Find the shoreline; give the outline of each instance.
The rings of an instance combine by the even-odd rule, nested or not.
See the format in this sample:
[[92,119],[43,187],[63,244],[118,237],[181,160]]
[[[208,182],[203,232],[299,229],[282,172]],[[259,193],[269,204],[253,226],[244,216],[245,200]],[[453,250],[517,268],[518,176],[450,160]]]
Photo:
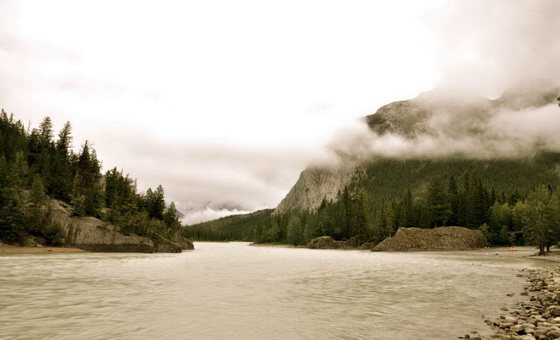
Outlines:
[[493,321],[489,318],[484,321],[490,328],[492,335],[483,335],[473,332],[458,337],[459,339],[482,340],[496,339],[511,340],[560,339],[560,266],[535,269],[521,269],[517,277],[526,277],[526,282],[522,292],[518,295],[524,297],[508,308],[500,308],[504,312]]
[[28,254],[58,254],[81,253],[89,253],[82,249],[77,248],[57,247],[35,247],[17,246],[7,245],[0,248],[0,255]]

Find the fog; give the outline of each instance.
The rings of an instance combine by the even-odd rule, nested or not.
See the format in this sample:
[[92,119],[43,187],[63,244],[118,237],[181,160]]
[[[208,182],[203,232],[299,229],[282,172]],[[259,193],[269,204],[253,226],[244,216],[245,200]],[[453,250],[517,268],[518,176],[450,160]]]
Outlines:
[[[482,121],[466,119],[463,125],[441,112],[426,122],[432,133],[410,139],[394,134],[380,136],[370,133],[361,119],[389,102],[411,98],[435,87],[459,87],[491,99],[499,98],[504,90],[520,84],[560,85],[560,2],[555,0],[529,1],[447,1],[443,0],[374,2],[370,1],[288,1],[272,4],[252,0],[160,3],[129,1],[0,0],[0,106],[34,128],[48,114],[58,131],[67,120],[73,124],[74,148],[77,152],[85,139],[93,143],[106,171],[115,166],[137,179],[140,191],[163,184],[168,204],[173,201],[191,223],[227,214],[276,207],[308,164],[324,163],[342,154],[405,157],[524,157],[538,150],[558,150],[554,102],[534,107],[493,108]],[[478,133],[463,133],[475,122]]]
[[541,152],[560,152],[560,110],[557,103],[548,105],[514,110],[507,108],[491,108],[476,119],[458,122],[456,112],[443,110],[434,112],[432,116],[424,122],[422,129],[427,131],[419,133],[412,137],[397,133],[386,133],[382,134],[372,131],[364,124],[356,124],[355,128],[347,131],[331,144],[333,152],[343,157],[351,157],[361,159],[368,159],[372,157],[406,159],[438,159],[450,157],[468,159],[510,159],[531,157]]

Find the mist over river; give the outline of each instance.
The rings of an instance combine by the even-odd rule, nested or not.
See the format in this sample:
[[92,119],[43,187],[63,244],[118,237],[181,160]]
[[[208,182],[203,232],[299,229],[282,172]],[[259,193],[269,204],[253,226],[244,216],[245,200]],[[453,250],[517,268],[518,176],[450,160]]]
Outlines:
[[[452,339],[471,331],[490,332],[481,315],[494,320],[500,313],[499,307],[509,306],[518,301],[525,279],[517,277],[518,269],[543,265],[538,260],[509,256],[505,252],[495,256],[495,251],[455,252],[377,253],[362,251],[317,250],[250,246],[246,243],[195,243],[196,250],[179,254],[118,254],[96,253],[35,255],[0,255],[0,339],[319,339]],[[517,293],[509,298],[506,293]]]

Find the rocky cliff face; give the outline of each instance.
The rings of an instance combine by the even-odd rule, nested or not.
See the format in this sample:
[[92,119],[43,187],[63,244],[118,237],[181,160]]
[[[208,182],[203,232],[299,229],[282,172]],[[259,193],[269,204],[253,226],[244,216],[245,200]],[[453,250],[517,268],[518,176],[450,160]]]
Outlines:
[[433,229],[407,228],[399,228],[395,236],[387,238],[376,246],[373,251],[408,251],[431,250],[465,250],[485,247],[487,243],[481,231],[458,227],[441,227]]
[[141,252],[145,253],[162,252],[181,252],[182,249],[194,249],[191,241],[185,239],[179,240],[182,244],[168,240],[160,236],[155,237],[155,243],[152,239],[135,235],[125,235],[119,232],[117,227],[113,226],[93,217],[72,217],[67,206],[61,202],[54,199],[49,202],[52,220],[61,226],[65,236],[64,245],[78,248],[90,251],[105,252]]
[[347,162],[339,166],[313,167],[305,169],[301,174],[298,180],[283,200],[279,204],[274,213],[283,213],[290,210],[310,210],[317,209],[320,205],[323,199],[334,200],[339,192],[343,190],[345,186],[349,184],[358,171],[357,163],[353,162]]

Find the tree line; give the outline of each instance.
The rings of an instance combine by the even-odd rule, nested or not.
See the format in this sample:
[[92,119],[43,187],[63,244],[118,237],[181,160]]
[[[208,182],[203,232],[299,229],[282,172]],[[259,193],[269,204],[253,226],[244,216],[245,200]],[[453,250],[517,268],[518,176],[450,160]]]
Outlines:
[[144,193],[137,193],[136,181],[115,168],[101,174],[102,167],[95,150],[87,140],[76,154],[72,148],[72,138],[71,125],[68,121],[55,138],[51,118],[45,117],[36,129],[25,129],[23,123],[2,110],[0,114],[0,240],[7,243],[21,243],[26,234],[43,239],[47,245],[60,245],[63,237],[61,226],[52,221],[49,202],[50,198],[60,200],[69,206],[73,216],[92,216],[120,227],[122,232],[148,236],[156,234],[167,236],[183,231],[175,205],[172,203],[166,208],[163,189],[161,185],[154,190],[149,189]]
[[560,239],[560,187],[540,186],[524,194],[518,192],[508,193],[490,188],[479,178],[466,171],[459,181],[452,175],[445,177],[436,176],[431,179],[424,193],[414,197],[410,189],[405,190],[400,199],[387,200],[376,203],[370,202],[366,193],[362,190],[351,191],[350,186],[346,187],[334,200],[328,201],[324,199],[319,208],[313,211],[293,211],[277,215],[272,215],[263,223],[254,228],[254,241],[265,243],[287,243],[297,245],[303,245],[313,238],[320,236],[330,236],[337,240],[354,240],[355,245],[367,242],[377,243],[388,237],[393,236],[399,227],[433,228],[443,226],[461,226],[482,231],[491,245],[501,246],[522,245],[538,245],[542,254],[547,247],[557,244]]

